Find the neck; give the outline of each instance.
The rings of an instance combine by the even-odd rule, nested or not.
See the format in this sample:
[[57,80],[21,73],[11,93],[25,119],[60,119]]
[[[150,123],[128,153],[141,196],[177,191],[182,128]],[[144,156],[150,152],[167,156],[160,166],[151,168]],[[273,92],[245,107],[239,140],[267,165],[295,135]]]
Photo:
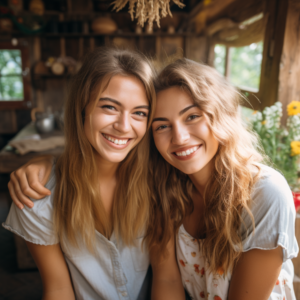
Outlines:
[[116,178],[116,172],[119,165],[119,163],[110,162],[102,159],[102,158],[97,155],[96,156],[96,160],[98,171],[98,178],[100,182],[107,181],[105,182],[112,180]]
[[197,172],[193,174],[189,175],[189,177],[193,183],[194,186],[201,196],[201,198],[203,198],[204,192],[207,185],[211,177],[214,167],[214,162],[212,159],[206,166]]

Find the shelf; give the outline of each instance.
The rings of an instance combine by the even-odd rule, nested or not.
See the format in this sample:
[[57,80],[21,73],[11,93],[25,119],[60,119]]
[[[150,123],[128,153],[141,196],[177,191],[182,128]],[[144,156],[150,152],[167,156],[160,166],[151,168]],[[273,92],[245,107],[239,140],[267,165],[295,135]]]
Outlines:
[[141,38],[146,37],[144,38],[151,37],[195,37],[198,35],[195,33],[190,33],[186,32],[180,33],[176,33],[172,34],[164,32],[155,32],[151,34],[144,33],[140,34],[138,34],[130,32],[120,32],[108,34],[88,33],[89,34],[79,33],[41,33],[37,34],[27,35],[21,32],[13,32],[9,34],[5,34],[1,35],[0,40],[6,39],[26,37],[34,37],[57,38],[62,38],[60,37],[68,38],[72,38],[76,37],[81,38],[102,37],[109,36],[107,37]]

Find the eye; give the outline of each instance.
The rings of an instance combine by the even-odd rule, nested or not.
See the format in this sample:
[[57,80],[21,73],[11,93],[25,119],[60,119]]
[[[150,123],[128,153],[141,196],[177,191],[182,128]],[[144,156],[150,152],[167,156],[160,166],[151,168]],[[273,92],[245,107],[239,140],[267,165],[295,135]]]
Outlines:
[[136,111],[138,112],[134,112],[134,114],[139,115],[137,116],[147,117],[147,114],[145,112],[141,111]]
[[105,108],[111,110],[115,110],[117,109],[113,106],[109,105],[104,105],[102,106],[101,107],[101,108]]
[[162,125],[157,128],[154,130],[157,131],[162,130],[168,127],[167,125]]
[[190,121],[200,117],[201,116],[196,115],[192,115],[188,117],[187,120]]

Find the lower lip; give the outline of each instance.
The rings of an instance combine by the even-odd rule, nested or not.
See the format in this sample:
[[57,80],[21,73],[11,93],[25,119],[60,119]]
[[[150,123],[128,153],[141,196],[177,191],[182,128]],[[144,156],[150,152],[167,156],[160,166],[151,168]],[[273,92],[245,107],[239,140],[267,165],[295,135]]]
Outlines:
[[202,146],[201,144],[198,149],[196,151],[189,155],[185,156],[178,156],[174,153],[171,154],[179,160],[184,161],[185,161],[190,159],[194,157],[198,151]]
[[126,148],[130,143],[132,139],[129,139],[127,143],[123,145],[118,145],[110,141],[103,136],[103,134],[101,134],[106,143],[112,147],[116,149],[120,149],[119,150]]

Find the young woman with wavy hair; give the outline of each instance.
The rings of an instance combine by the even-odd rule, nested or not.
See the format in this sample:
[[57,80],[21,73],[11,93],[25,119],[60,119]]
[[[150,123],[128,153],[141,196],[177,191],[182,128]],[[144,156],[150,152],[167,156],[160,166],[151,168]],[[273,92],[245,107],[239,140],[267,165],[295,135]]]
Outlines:
[[[291,259],[297,255],[298,249],[294,231],[295,211],[291,192],[285,180],[278,172],[262,163],[264,160],[256,136],[244,128],[239,112],[240,94],[212,68],[186,59],[181,59],[167,66],[159,75],[156,86],[157,96],[157,104],[152,124],[153,138],[150,145],[149,182],[151,189],[151,198],[149,222],[147,232],[148,246],[157,250],[156,263],[153,269],[158,273],[166,269],[174,270],[175,264],[173,247],[168,246],[172,243],[172,232],[176,232],[176,256],[183,284],[193,299],[224,300],[272,300],[276,299],[295,300],[293,289],[293,267]],[[13,176],[10,190],[14,201],[29,201],[19,190],[17,195],[19,181],[23,191],[31,180],[38,185],[36,189],[41,194],[45,192],[38,179],[38,172],[46,166],[44,162],[31,164],[32,171],[28,171],[29,166],[23,168],[18,180]],[[170,281],[166,275],[170,290],[177,287],[179,283]],[[165,256],[164,249],[168,249],[169,255]],[[179,299],[184,299],[183,295],[177,295]]]
[[[149,266],[149,247],[155,251],[151,253],[151,262],[153,266],[153,293],[164,299],[164,291],[168,289],[162,277],[171,272],[171,280],[180,281],[180,275],[175,262],[174,268],[159,273],[156,277],[156,246],[143,241],[150,217],[151,197],[148,182],[149,140],[149,130],[155,108],[156,98],[154,84],[155,72],[150,63],[143,55],[131,51],[108,48],[99,48],[87,56],[80,70],[73,78],[65,108],[65,150],[58,160],[52,167],[52,159],[46,160],[46,171],[38,174],[47,177],[46,191],[48,196],[20,210],[13,203],[6,221],[2,226],[24,238],[41,274],[43,285],[43,299],[148,299],[146,274]],[[180,283],[177,288],[171,290],[168,294],[185,295]],[[18,176],[23,172],[17,171],[11,177]],[[13,185],[9,183],[9,189],[13,194]],[[29,194],[35,198],[37,193]],[[18,186],[14,186],[17,195]]]
[[[292,194],[286,181],[280,173],[262,163],[264,159],[256,136],[245,128],[240,115],[239,106],[241,97],[237,90],[212,68],[186,59],[181,59],[167,66],[160,74],[157,81],[157,105],[152,124],[153,139],[151,149],[150,169],[152,173],[153,184],[156,188],[152,203],[157,199],[153,212],[160,210],[159,218],[149,224],[155,224],[151,230],[157,232],[156,227],[162,219],[166,224],[173,220],[177,231],[176,254],[183,284],[193,299],[226,300],[273,300],[277,299],[296,300],[293,289],[293,265],[291,259],[297,255],[298,247],[295,235],[295,211]],[[163,242],[164,236],[155,236]]]

